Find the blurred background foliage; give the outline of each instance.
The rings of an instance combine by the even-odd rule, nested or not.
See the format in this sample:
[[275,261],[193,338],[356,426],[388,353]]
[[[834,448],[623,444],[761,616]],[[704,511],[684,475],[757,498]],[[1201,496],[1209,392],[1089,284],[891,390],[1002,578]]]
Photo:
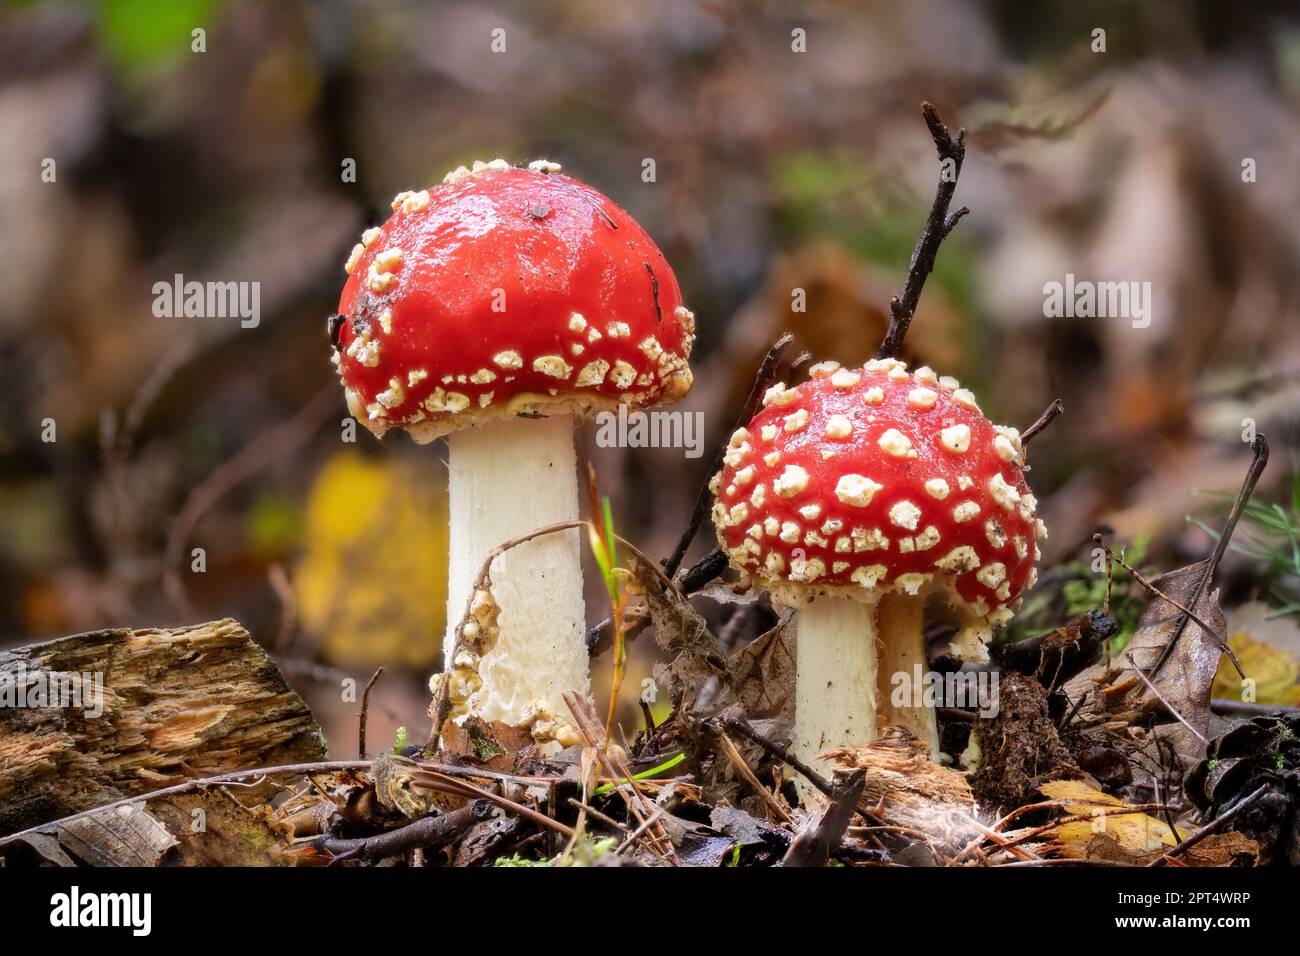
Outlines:
[[[682,408],[702,412],[712,441],[724,437],[764,348],[786,328],[819,357],[858,362],[875,350],[933,191],[936,162],[917,106],[924,97],[970,136],[957,202],[973,209],[944,247],[908,344],[909,356],[970,383],[991,415],[1023,428],[1056,396],[1068,411],[1034,443],[1032,480],[1052,529],[1046,562],[1087,561],[1087,536],[1106,523],[1160,568],[1202,556],[1213,542],[1187,515],[1218,525],[1226,507],[1200,491],[1236,489],[1246,464],[1243,417],[1271,437],[1275,456],[1260,494],[1286,501],[1300,395],[1300,203],[1300,25],[1266,3],[766,2],[377,2],[373,0],[9,2],[0,21],[0,637],[10,644],[114,624],[150,625],[234,615],[273,650],[343,753],[351,749],[356,705],[339,702],[338,681],[390,667],[371,727],[377,741],[401,724],[420,727],[444,616],[445,491],[440,446],[416,448],[401,435],[347,444],[323,326],[343,282],[342,261],[362,228],[385,217],[390,197],[473,159],[551,157],[628,208],[663,246],[699,319],[695,387]],[[620,530],[650,555],[670,551],[709,462],[670,450],[600,449],[585,441]],[[1156,314],[1145,330],[1118,319],[1044,319],[1043,285],[1065,277],[1151,281]],[[261,323],[153,317],[151,287],[174,276],[261,282]],[[1269,558],[1234,552],[1223,581],[1228,604],[1273,593]],[[627,698],[649,672],[648,642],[632,644]],[[206,573],[189,572],[191,548],[206,549]],[[506,29],[507,52],[488,52],[495,27]],[[791,52],[792,29],[807,30],[807,53]],[[600,581],[593,569],[589,608],[601,612]],[[807,290],[807,311],[791,311],[792,289]],[[656,160],[656,182],[641,181],[644,158]],[[44,420],[57,423],[57,442],[42,441]],[[1257,181],[1242,182],[1244,159],[1255,161]],[[1094,29],[1105,29],[1106,52],[1092,50]],[[44,160],[55,160],[56,181],[41,181]]]

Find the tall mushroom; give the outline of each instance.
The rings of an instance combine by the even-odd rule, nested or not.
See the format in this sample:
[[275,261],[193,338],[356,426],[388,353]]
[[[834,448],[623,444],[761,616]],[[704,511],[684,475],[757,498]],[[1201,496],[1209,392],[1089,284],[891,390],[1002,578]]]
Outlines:
[[[573,433],[575,417],[675,400],[689,390],[694,321],[662,252],[631,216],[593,188],[561,174],[559,165],[542,160],[520,169],[497,160],[450,172],[440,186],[396,196],[388,222],[366,231],[345,264],[349,275],[330,331],[350,413],[381,438],[390,428],[404,429],[420,445],[449,434],[450,535],[448,625],[444,646],[450,670],[456,631],[487,553],[509,540],[578,515],[578,488]],[[562,693],[589,691],[579,538],[576,530],[536,539],[504,553],[492,564],[493,593],[500,611],[492,642],[473,661],[474,683],[462,710],[520,726],[565,713]]]
[[896,674],[909,686],[926,671],[924,621],[929,608],[940,604],[959,628],[949,649],[960,658],[984,661],[993,629],[1011,619],[1019,594],[1036,580],[1037,539],[1047,534],[1022,474],[1024,450],[1017,430],[991,424],[969,391],[923,367],[910,374],[899,360],[882,359],[851,370],[830,361],[813,367],[811,379],[792,389],[778,383],[766,393],[763,410],[733,435],[715,486],[714,524],[732,564],[781,604],[799,609],[798,630],[795,753],[809,761],[830,747],[863,745],[874,738],[878,719],[911,727],[938,753],[937,731],[932,707],[895,706],[889,699]]

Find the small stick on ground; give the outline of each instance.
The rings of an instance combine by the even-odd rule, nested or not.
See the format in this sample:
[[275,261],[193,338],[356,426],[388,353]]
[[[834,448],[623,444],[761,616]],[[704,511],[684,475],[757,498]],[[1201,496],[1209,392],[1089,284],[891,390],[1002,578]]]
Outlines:
[[571,837],[575,832],[573,828],[520,803],[476,785],[467,780],[455,778],[424,765],[413,771],[414,786],[465,797],[472,801],[481,799],[495,804],[508,812]]
[[[121,799],[0,837],[0,848],[52,827],[62,826],[132,804],[142,804],[152,800],[184,793],[203,788],[221,786],[257,786],[268,777],[287,774],[305,776],[311,773],[348,770],[370,770],[370,761],[349,761],[323,761],[256,768],[189,780],[157,790]],[[244,783],[250,777],[260,778],[250,783]]]
[[726,568],[728,561],[727,557],[720,548],[715,548],[678,576],[679,589],[686,594],[693,594],[718,577]]
[[1021,433],[1022,445],[1027,445],[1032,438],[1049,425],[1064,411],[1063,401],[1059,398],[1054,400],[1040,415],[1036,420]]
[[491,805],[486,801],[473,801],[458,809],[441,815],[425,816],[397,829],[360,839],[346,839],[326,834],[314,841],[315,848],[332,854],[330,865],[354,859],[372,862],[388,857],[402,855],[412,850],[442,845],[451,841],[488,814]]
[[[1207,622],[1188,607],[1163,592],[1127,563],[1105,544],[1102,535],[1098,532],[1093,539],[1105,552],[1110,560],[1118,564],[1134,578],[1149,593],[1173,606],[1185,616],[1183,620],[1190,618],[1211,638],[1228,657],[1240,675],[1244,679],[1245,675],[1234,653]],[[1173,643],[1171,639],[1157,664],[1152,668],[1151,675],[1155,674]],[[1195,595],[1197,600],[1204,589],[1204,580]]]
[[359,738],[359,759],[367,760],[367,746],[366,733],[369,704],[369,697],[371,690],[384,671],[384,667],[380,665],[365,686],[362,697],[358,728]]
[[[1253,456],[1243,483],[1196,589],[1192,595],[1191,602],[1195,606],[1208,585],[1229,545],[1231,537],[1248,501],[1251,497],[1269,457],[1269,445],[1263,434],[1257,434],[1251,445]],[[1150,672],[1150,676],[1155,677],[1166,662],[1186,629],[1187,617],[1180,619],[1180,623]],[[1240,666],[1226,645],[1224,649],[1243,678]]]
[[1147,867],[1154,867],[1166,862],[1173,862],[1172,857],[1183,852],[1199,843],[1210,835],[1220,830],[1271,789],[1271,783],[1265,783],[1230,808],[1214,820],[1149,863]]
[[961,218],[970,212],[965,205],[949,215],[948,210],[957,184],[965,154],[965,129],[959,129],[955,137],[951,135],[935,107],[928,102],[922,102],[923,116],[934,142],[940,163],[940,176],[930,213],[914,249],[905,282],[900,295],[890,300],[891,319],[884,338],[876,354],[876,358],[895,358],[900,353],[927,277],[933,269],[940,245]]
[[786,822],[790,821],[790,815],[754,774],[726,732],[722,731],[717,735],[724,751],[735,768],[746,781],[754,792],[761,798],[777,820]]
[[742,736],[759,746],[772,757],[784,763],[805,777],[813,787],[827,797],[833,797],[834,790],[830,783],[818,772],[790,753],[783,747],[764,737],[756,731],[745,721],[732,717],[724,722],[725,728]]

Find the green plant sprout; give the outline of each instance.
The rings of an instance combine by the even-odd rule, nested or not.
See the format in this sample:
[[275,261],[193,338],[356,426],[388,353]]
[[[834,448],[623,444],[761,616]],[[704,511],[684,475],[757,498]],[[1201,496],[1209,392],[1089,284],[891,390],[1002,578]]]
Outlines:
[[[685,759],[685,752],[677,754],[654,767],[633,775],[630,780],[636,781],[649,779],[678,765]],[[597,787],[592,791],[593,795],[600,795],[612,792],[617,784],[612,781]],[[618,782],[618,786],[630,782],[627,778]]]
[[623,618],[627,600],[625,584],[626,574],[618,565],[617,538],[614,529],[610,499],[599,494],[594,469],[588,464],[588,486],[592,515],[599,515],[599,524],[594,520],[587,523],[589,543],[598,566],[610,601],[614,663],[605,734],[606,742],[611,738],[618,699],[626,672],[626,651]]

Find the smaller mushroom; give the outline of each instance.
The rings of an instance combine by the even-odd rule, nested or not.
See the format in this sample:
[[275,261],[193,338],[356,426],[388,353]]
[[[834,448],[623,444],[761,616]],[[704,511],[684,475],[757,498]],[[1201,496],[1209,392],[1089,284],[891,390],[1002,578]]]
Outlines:
[[795,753],[808,761],[832,747],[864,745],[873,739],[879,724],[907,725],[939,753],[934,710],[912,694],[927,672],[924,626],[928,614],[941,614],[958,626],[949,651],[961,658],[985,662],[992,631],[1012,618],[1020,593],[1035,582],[1036,540],[1046,534],[1023,474],[1024,447],[1016,430],[989,423],[968,391],[924,368],[909,373],[904,363],[887,358],[849,372],[827,362],[813,368],[814,377],[796,387],[774,386],[751,422],[733,435],[722,471],[714,478],[714,520],[719,540],[734,567],[784,605],[799,609],[798,630]]

